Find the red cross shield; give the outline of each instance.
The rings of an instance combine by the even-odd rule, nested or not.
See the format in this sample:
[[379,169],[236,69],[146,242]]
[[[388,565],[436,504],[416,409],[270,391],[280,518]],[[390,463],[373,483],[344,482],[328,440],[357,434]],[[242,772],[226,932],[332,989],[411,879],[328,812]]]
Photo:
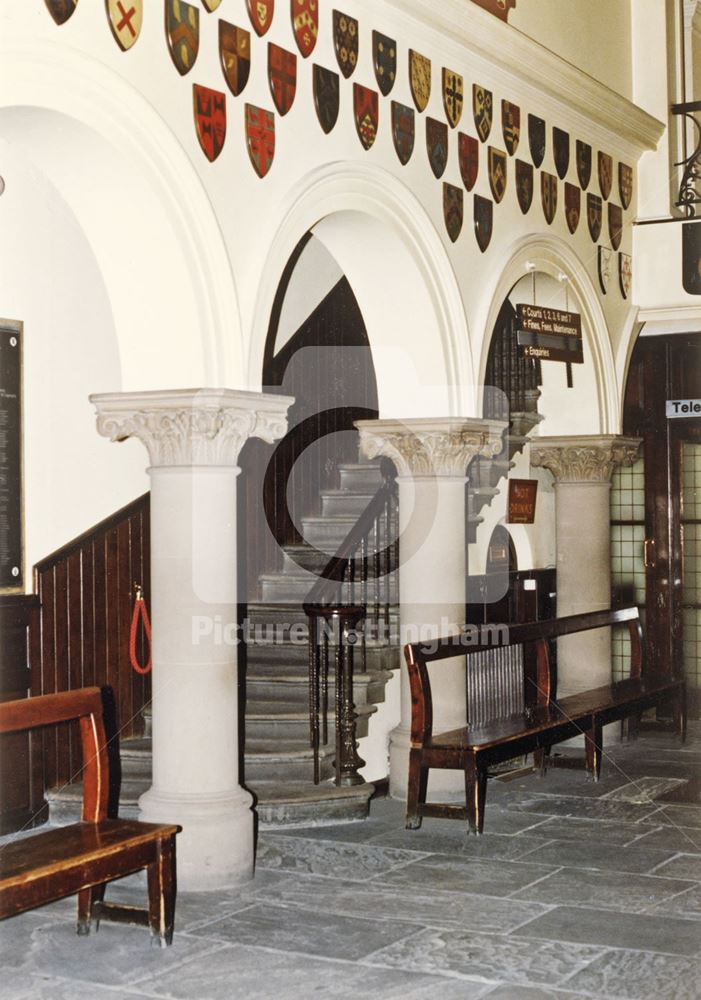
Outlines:
[[246,119],[245,123],[247,144],[250,159],[257,174],[262,178],[267,174],[273,162],[275,151],[275,120],[274,113],[246,103]]
[[194,84],[193,89],[194,112],[197,135],[202,149],[208,159],[213,162],[222,150],[226,135],[226,98],[224,93]]

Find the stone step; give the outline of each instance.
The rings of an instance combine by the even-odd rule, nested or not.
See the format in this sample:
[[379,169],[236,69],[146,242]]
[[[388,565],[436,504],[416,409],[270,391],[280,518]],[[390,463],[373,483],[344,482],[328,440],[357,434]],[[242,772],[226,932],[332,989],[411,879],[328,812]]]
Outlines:
[[261,828],[290,827],[340,823],[366,819],[368,815],[369,803],[375,787],[369,783],[345,787],[337,787],[330,780],[319,784],[269,781],[253,783],[250,787],[255,799],[255,806]]
[[286,573],[290,572],[294,575],[303,570],[316,574],[320,573],[325,567],[329,560],[328,554],[317,549],[310,545],[302,544],[298,545],[283,546],[283,564],[280,572]]
[[356,523],[358,517],[350,516],[322,517],[317,515],[303,517],[301,520],[303,536],[306,542],[331,555],[335,554],[338,549]]
[[259,579],[261,600],[266,601],[294,604],[298,605],[306,599],[318,578],[314,573],[297,570],[295,573],[287,572],[268,574],[260,574]]
[[[246,714],[246,739],[264,740],[268,739],[299,740],[309,740],[309,719],[308,708],[295,710],[279,702],[255,702]],[[357,734],[359,738],[367,736],[369,717],[377,711],[375,705],[366,704],[357,706]],[[332,743],[335,729],[333,705],[330,705],[328,719],[329,737]]]
[[341,489],[339,490],[325,490],[321,492],[321,517],[351,516],[357,521],[375,495],[375,491],[359,493]]
[[[306,641],[299,644],[283,643],[279,644],[269,643],[250,645],[246,647],[246,678],[266,676],[270,673],[307,673],[309,661],[309,649]],[[368,641],[366,645],[364,664],[368,672],[377,671],[391,671],[401,666],[402,658],[395,622],[393,635],[394,639],[393,643]]]
[[379,462],[370,462],[366,463],[341,463],[338,467],[340,489],[353,492],[361,492],[373,494],[381,487],[383,482]]
[[[309,679],[307,674],[294,674],[282,675],[278,673],[263,677],[246,677],[246,702],[247,712],[259,702],[280,702],[291,707],[309,705]],[[390,676],[389,672],[365,673],[354,671],[353,686],[355,706],[384,700],[384,688]],[[335,696],[335,677],[331,668],[328,681],[330,702]]]
[[[313,753],[308,740],[283,740],[274,738],[265,740],[247,740],[245,754],[242,780],[245,784],[268,781],[285,782],[313,782]],[[323,782],[334,774],[333,764],[335,749],[332,744],[320,748],[319,753],[320,777]]]

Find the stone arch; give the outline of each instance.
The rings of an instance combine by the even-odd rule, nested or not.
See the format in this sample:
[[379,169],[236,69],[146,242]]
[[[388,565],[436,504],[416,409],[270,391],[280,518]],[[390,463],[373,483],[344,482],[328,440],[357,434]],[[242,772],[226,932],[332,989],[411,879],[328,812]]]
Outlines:
[[337,163],[317,168],[289,191],[281,206],[280,223],[271,238],[254,308],[248,365],[248,383],[253,387],[260,386],[264,349],[273,302],[284,268],[303,235],[312,230],[337,260],[354,290],[365,321],[376,367],[381,416],[432,415],[471,415],[475,413],[474,373],[465,310],[447,252],[428,215],[413,194],[388,172],[373,166]]
[[243,350],[238,300],[228,254],[213,209],[196,169],[165,122],[137,90],[105,65],[72,48],[9,38],[0,53],[3,66],[3,86],[0,95],[0,129],[16,146],[44,172],[73,213],[92,248],[109,296],[119,343],[121,382],[114,389],[162,388],[193,383],[231,385],[241,381]]
[[532,268],[557,280],[563,274],[568,280],[568,287],[582,316],[583,335],[588,346],[594,369],[597,397],[590,433],[617,433],[620,427],[621,402],[615,362],[606,319],[595,289],[583,263],[574,251],[562,239],[546,235],[528,236],[516,244],[509,259],[496,280],[491,295],[485,297],[486,306],[478,320],[478,328],[485,330],[479,365],[480,395],[483,387],[490,342],[490,336],[503,302],[515,284]]

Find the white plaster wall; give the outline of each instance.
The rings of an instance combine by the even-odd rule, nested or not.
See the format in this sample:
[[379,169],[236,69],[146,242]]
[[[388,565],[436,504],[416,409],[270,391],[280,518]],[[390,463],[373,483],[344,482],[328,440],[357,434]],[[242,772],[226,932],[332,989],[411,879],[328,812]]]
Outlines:
[[25,579],[30,592],[32,564],[148,489],[141,447],[134,441],[115,447],[97,436],[88,393],[121,387],[121,370],[114,319],[103,280],[94,255],[79,224],[46,176],[17,150],[0,141],[0,171],[6,184],[0,203],[0,316],[24,321],[24,479],[26,544]]
[[[631,0],[517,0],[516,7],[509,13],[509,24],[563,57],[609,87],[626,96],[631,97],[631,60],[629,43],[631,12]],[[633,8],[639,1],[633,0]]]
[[335,260],[318,239],[312,238],[305,246],[297,262],[287,287],[276,334],[275,353],[279,352],[289,341],[304,322],[344,275]]

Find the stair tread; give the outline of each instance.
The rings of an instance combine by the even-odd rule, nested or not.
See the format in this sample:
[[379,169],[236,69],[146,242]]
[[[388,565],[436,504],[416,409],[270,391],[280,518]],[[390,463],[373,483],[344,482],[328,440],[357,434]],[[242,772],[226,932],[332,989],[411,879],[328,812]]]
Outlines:
[[[307,708],[302,711],[295,711],[283,701],[272,701],[254,700],[251,705],[250,710],[247,705],[246,719],[259,721],[270,718],[271,720],[282,721],[309,720],[309,712]],[[376,711],[376,705],[362,704],[356,706],[355,711],[358,716],[371,714]],[[330,705],[329,715],[331,718],[333,711]]]
[[270,802],[319,802],[331,799],[346,799],[367,798],[370,791],[374,786],[367,784],[348,786],[337,786],[330,781],[323,782],[318,785],[305,782],[286,782],[268,781],[262,780],[246,785],[256,796],[258,806]]

